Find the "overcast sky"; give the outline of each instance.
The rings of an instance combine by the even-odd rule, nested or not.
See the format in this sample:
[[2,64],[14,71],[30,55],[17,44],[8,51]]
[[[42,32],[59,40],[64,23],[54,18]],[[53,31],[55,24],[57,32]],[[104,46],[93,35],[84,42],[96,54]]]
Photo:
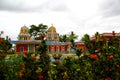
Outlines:
[[36,25],[42,23],[49,26],[48,27],[52,26],[50,25],[53,24],[56,28],[57,32],[60,34],[66,34],[72,31],[74,31],[79,37],[80,39],[84,34],[88,33],[86,34],[94,35],[96,31],[97,32],[101,33],[106,32],[112,32],[113,30],[116,32],[120,32],[120,0],[0,0],[0,31],[2,30],[4,31],[4,35],[1,36],[6,36],[8,35],[11,39],[16,40],[18,35],[20,31],[20,29],[25,23],[28,27],[33,24]]

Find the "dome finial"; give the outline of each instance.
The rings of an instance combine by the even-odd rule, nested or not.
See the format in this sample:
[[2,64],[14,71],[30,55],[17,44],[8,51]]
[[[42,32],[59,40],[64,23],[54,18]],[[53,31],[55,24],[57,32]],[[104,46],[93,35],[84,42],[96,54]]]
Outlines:
[[53,24],[50,25],[53,26]]

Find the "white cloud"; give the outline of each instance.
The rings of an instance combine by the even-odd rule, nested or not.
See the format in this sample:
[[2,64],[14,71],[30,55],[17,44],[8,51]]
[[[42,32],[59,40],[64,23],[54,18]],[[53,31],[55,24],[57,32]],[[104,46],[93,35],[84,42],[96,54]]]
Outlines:
[[[107,0],[51,0],[53,1],[49,0],[1,0],[0,3],[0,30],[4,30],[5,32],[4,36],[7,35],[8,35],[13,39],[17,39],[17,37],[19,33],[20,28],[25,24],[29,26],[30,25],[34,24],[37,25],[41,23],[45,24],[49,26],[52,24],[55,26],[59,34],[66,34],[70,32],[70,31],[74,31],[75,33],[81,37],[85,34],[87,33],[91,35],[98,31],[99,32],[107,32],[107,31],[111,32],[112,30],[119,31],[120,20],[119,11],[119,7],[118,9],[115,5],[118,0],[116,0],[114,3],[113,0],[110,0],[110,2]],[[113,6],[109,9],[110,3],[113,2]],[[104,7],[106,4],[107,8],[105,10]],[[108,13],[112,11],[114,10],[114,12],[112,13]],[[117,16],[112,16],[112,14],[116,15]],[[109,15],[109,17],[106,17],[106,15]]]

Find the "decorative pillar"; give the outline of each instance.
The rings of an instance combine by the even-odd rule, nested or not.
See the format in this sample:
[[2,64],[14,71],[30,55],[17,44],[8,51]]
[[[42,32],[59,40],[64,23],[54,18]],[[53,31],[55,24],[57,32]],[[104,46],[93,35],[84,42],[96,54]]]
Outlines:
[[64,45],[60,46],[62,47],[61,51],[62,50],[61,52],[64,52],[65,50],[65,49]]

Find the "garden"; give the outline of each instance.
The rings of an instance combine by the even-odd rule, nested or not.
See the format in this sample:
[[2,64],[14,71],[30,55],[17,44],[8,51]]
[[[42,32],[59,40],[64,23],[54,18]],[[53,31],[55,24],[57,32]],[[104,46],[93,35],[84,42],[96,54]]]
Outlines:
[[[74,53],[72,54],[76,54],[76,57],[70,56],[69,55],[63,58],[63,55],[59,53],[58,54],[54,53],[53,52],[52,56],[54,60],[55,61],[51,61],[51,56],[48,55],[46,51],[47,51],[47,46],[44,39],[41,40],[41,44],[39,47],[37,52],[36,53],[24,51],[23,54],[17,53],[11,54],[7,52],[1,52],[0,59],[0,80],[120,80],[120,54],[119,40],[115,36],[109,40],[108,44],[106,46],[106,40],[103,36],[95,35],[98,36],[94,42],[94,45],[90,45],[89,37],[87,36],[86,35],[83,39],[85,42],[86,46],[88,49],[89,53],[84,54],[81,49],[75,48],[74,41],[72,41],[72,45],[73,44],[71,48],[74,48]],[[103,42],[101,44],[101,37]],[[2,45],[3,42],[2,41],[0,45]]]

